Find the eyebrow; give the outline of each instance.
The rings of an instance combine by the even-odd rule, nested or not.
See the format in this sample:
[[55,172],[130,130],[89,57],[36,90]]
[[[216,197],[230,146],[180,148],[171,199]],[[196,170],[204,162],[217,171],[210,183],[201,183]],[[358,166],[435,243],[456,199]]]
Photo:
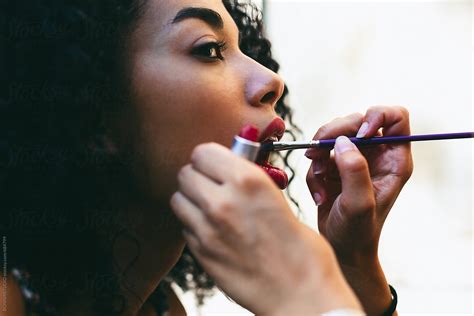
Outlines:
[[224,25],[222,17],[217,12],[213,10],[208,8],[196,7],[187,7],[180,10],[174,18],[171,23],[172,24],[178,23],[184,20],[191,18],[195,18],[199,19],[203,21],[213,28],[217,30],[222,30]]

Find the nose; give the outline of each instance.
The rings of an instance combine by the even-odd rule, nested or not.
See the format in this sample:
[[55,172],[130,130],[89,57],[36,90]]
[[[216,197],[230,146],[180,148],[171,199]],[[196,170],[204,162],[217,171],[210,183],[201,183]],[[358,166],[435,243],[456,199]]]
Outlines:
[[284,88],[284,83],[282,78],[276,73],[253,60],[250,60],[253,62],[252,66],[253,70],[249,74],[249,78],[245,81],[247,82],[246,91],[248,101],[251,105],[256,107],[269,106],[274,107],[276,103],[282,96]]

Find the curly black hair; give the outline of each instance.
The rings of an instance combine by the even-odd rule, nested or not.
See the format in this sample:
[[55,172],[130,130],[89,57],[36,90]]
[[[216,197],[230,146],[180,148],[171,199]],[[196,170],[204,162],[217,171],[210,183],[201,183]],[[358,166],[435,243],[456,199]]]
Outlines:
[[[8,245],[8,262],[25,287],[34,290],[27,303],[30,311],[42,315],[55,315],[74,298],[90,292],[95,297],[93,310],[99,315],[119,315],[127,303],[119,292],[121,277],[116,275],[112,247],[117,238],[127,238],[136,242],[126,229],[127,223],[115,211],[121,198],[113,194],[130,185],[130,158],[111,154],[104,139],[109,124],[129,103],[127,91],[128,77],[124,66],[127,38],[142,13],[144,0],[42,0],[11,0],[0,4],[0,169],[0,229],[4,246]],[[270,42],[264,36],[261,12],[253,4],[236,0],[222,0],[240,30],[240,48],[242,52],[275,72],[279,71],[279,64],[272,58]],[[165,288],[173,281],[184,290],[193,290],[201,305],[205,297],[213,293],[214,284],[186,248],[180,259],[152,296],[158,312],[167,310]],[[289,136],[294,139],[300,131],[292,122],[292,111],[284,101],[289,89],[285,86],[284,92],[276,107],[277,112],[287,123]],[[290,183],[294,176],[293,169],[288,165],[289,152],[282,159],[290,175]]]

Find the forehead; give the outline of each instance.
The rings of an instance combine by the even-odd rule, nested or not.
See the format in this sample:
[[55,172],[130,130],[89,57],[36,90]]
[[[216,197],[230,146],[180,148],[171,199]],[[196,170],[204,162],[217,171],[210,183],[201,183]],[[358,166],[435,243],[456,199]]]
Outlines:
[[144,22],[153,23],[156,31],[169,31],[178,26],[171,23],[178,12],[184,8],[197,7],[211,9],[219,14],[224,22],[224,28],[231,28],[236,27],[233,22],[222,1],[223,0],[145,0],[144,12]]
[[[218,13],[221,17],[223,21],[223,26],[222,30],[227,38],[228,35],[238,41],[239,33],[238,28],[221,0],[143,0],[142,12],[137,22],[129,40],[131,51],[138,50],[144,47],[152,47],[156,48],[163,47],[167,47],[169,43],[174,42],[189,31],[191,26],[194,33],[204,30],[212,30],[206,27],[207,25],[197,19],[188,19],[179,23],[171,23],[179,12],[183,9],[191,7],[196,8],[204,8],[212,10]],[[188,21],[194,21],[191,23],[203,23],[198,27],[194,27],[199,24],[192,24]]]

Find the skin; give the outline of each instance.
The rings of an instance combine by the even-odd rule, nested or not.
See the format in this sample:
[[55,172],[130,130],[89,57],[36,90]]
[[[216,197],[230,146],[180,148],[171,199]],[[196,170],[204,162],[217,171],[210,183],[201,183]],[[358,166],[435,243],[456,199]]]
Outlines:
[[[328,150],[314,149],[306,151],[306,156],[314,161],[307,174],[307,184],[312,195],[318,194],[319,198],[314,201],[320,205],[318,209],[318,229],[325,236],[335,250],[340,265],[346,278],[362,303],[366,312],[371,315],[379,315],[390,305],[391,295],[378,256],[378,245],[382,228],[390,210],[404,185],[413,173],[413,163],[410,143],[405,144],[385,145],[368,148],[359,151],[355,148],[342,156],[335,155],[331,156]],[[402,107],[375,106],[368,109],[365,115],[357,113],[335,120],[321,127],[315,135],[314,139],[332,138],[341,135],[369,137],[377,136],[410,135],[409,115],[407,110]]]
[[[381,284],[383,274],[373,276],[373,281],[366,287],[358,286],[360,280],[338,267],[337,263],[347,263],[356,270],[360,265],[335,257],[347,250],[337,243],[347,236],[346,225],[335,229],[339,235],[326,234],[329,241],[306,228],[294,219],[280,191],[262,170],[242,159],[235,159],[228,149],[234,136],[244,124],[252,124],[262,130],[276,117],[275,106],[283,91],[283,81],[279,76],[243,54],[238,47],[238,28],[220,1],[202,0],[149,0],[130,38],[128,55],[133,105],[122,119],[114,123],[120,128],[111,130],[108,140],[114,150],[138,152],[133,169],[136,174],[136,183],[144,196],[128,198],[122,209],[131,219],[130,227],[141,247],[140,256],[124,277],[129,290],[122,290],[129,303],[124,315],[154,315],[147,300],[160,281],[177,261],[186,242],[206,267],[206,259],[213,263],[209,271],[229,294],[244,306],[257,313],[265,315],[292,314],[341,307],[360,308],[358,301],[342,276],[344,274],[366,308],[371,309],[373,303],[365,294],[372,284]],[[219,13],[223,20],[223,28],[217,31],[199,19],[187,19],[175,24],[169,24],[179,10],[188,6],[209,8]],[[265,261],[275,262],[273,258],[288,258],[287,253],[308,253],[306,264],[300,270],[301,260],[295,260],[275,265],[268,265],[262,277],[244,288],[235,287],[235,278],[254,276],[262,272]],[[212,204],[203,206],[194,194],[210,199],[212,191],[189,193],[190,184],[204,184],[188,177],[192,170],[202,180],[224,189],[221,196],[230,200],[212,199]],[[225,40],[228,48],[222,53],[224,60],[193,54],[192,49],[201,44],[217,40]],[[115,252],[119,267],[126,267],[135,253],[126,241],[118,240]],[[220,227],[221,220],[233,229],[226,239],[222,239],[222,234],[214,234],[203,243],[200,233],[207,227]],[[77,298],[68,309],[68,315],[87,314],[88,298]],[[262,245],[261,252],[254,257],[262,260],[253,271],[246,258],[250,258],[249,245]],[[259,296],[246,296],[241,292],[266,290],[271,298],[261,303],[253,301]],[[221,254],[200,251],[218,242],[225,245]],[[209,217],[204,216],[209,209],[219,210],[220,220],[210,225]],[[261,223],[257,215],[266,217],[269,226],[253,231],[254,223]],[[310,186],[312,191],[338,192],[319,184]],[[380,192],[392,199],[401,187]],[[248,178],[234,179],[228,170],[237,170]],[[201,214],[202,220],[188,221],[185,217]],[[171,208],[188,229],[186,233],[182,233],[182,223],[175,218]],[[199,169],[205,161],[216,163],[207,168]],[[321,298],[316,310],[311,309],[316,298]],[[374,244],[379,239],[372,236],[365,242]],[[216,181],[215,177],[221,172],[226,178]],[[389,206],[385,204],[380,213],[388,213]],[[295,282],[302,285],[300,291],[294,291]],[[271,210],[275,214],[258,212],[256,210]],[[348,253],[358,254],[361,247],[356,248]],[[335,127],[325,129],[326,133],[335,132]],[[257,230],[259,238],[249,239]],[[373,272],[361,269],[362,276]],[[373,226],[381,228],[383,221],[379,221]],[[236,248],[243,258],[236,259]],[[302,280],[312,280],[307,287]],[[373,254],[362,258],[374,259]],[[321,158],[325,153],[316,153]],[[383,292],[380,298],[387,299]],[[323,288],[314,284],[325,284]],[[232,212],[222,213],[229,208]],[[329,243],[336,249],[335,254]]]
[[346,308],[361,309],[359,303],[343,277],[331,248],[325,239],[298,221],[293,214],[284,197],[269,177],[255,164],[233,155],[228,148],[216,143],[200,144],[194,151],[190,163],[181,170],[178,176],[181,188],[171,199],[173,209],[186,227],[184,234],[190,248],[204,267],[222,289],[238,303],[258,315],[315,315],[342,307]]
[[[283,90],[283,81],[279,76],[244,55],[238,48],[238,29],[221,3],[217,1],[149,1],[146,11],[132,37],[130,54],[132,86],[134,91],[136,126],[132,127],[134,138],[130,141],[142,155],[137,168],[140,180],[157,205],[161,205],[165,214],[169,208],[171,193],[183,188],[183,180],[176,176],[182,167],[189,169],[189,160],[197,145],[211,141],[228,148],[233,137],[243,125],[251,123],[262,130],[276,117],[274,107]],[[371,314],[384,310],[390,302],[390,293],[376,254],[376,250],[383,221],[382,215],[375,223],[371,223],[373,234],[362,239],[356,247],[347,247],[343,237],[327,234],[332,228],[345,238],[361,231],[347,230],[353,224],[349,221],[341,223],[327,221],[319,223],[327,228],[322,231],[336,251],[342,271],[365,308]],[[357,151],[345,155],[349,162],[341,158],[338,165],[340,170],[347,170],[346,179],[353,179],[355,172],[351,160],[355,154],[360,161],[367,161],[368,166],[381,166],[395,154],[399,157],[391,170],[373,167],[369,176],[368,169],[360,172],[359,177],[386,180],[375,193],[370,180],[354,194],[364,194],[372,203],[363,209],[386,215],[411,171],[411,165],[399,162],[412,161],[408,145],[391,148],[383,147],[384,151],[364,157]],[[136,273],[130,273],[130,282],[137,283],[135,292],[141,292],[143,302],[178,257],[184,241],[179,235],[179,225],[169,225],[169,232],[145,225],[136,231],[139,237],[144,230],[149,232],[142,242],[150,246],[138,263]],[[397,108],[378,108],[368,111],[367,118],[371,123],[368,137],[380,127],[385,127],[384,133],[405,134],[409,132],[407,112]],[[187,6],[201,6],[212,9],[222,16],[224,27],[217,31],[199,19],[188,19],[177,24],[168,24],[178,10]],[[345,286],[329,256],[322,256],[329,272],[325,274],[306,272],[316,280],[340,279],[333,285],[334,292],[344,292],[343,299],[332,306],[358,306]],[[352,117],[343,120],[338,124],[329,124],[318,131],[316,137],[356,133],[363,120],[360,114],[356,120]],[[191,53],[192,47],[214,40],[226,40],[228,48],[223,52],[224,60],[202,58]],[[309,176],[308,183],[311,192],[320,192],[327,205],[333,205],[328,193],[338,196],[342,191],[328,187],[315,176],[315,184]],[[279,236],[306,236],[306,245],[316,239],[315,235],[301,233],[303,226],[294,224],[295,229],[286,231]],[[321,263],[321,253],[314,251],[313,272]],[[316,161],[327,156],[327,152],[313,152],[308,156]],[[144,208],[150,210],[146,218],[167,216],[156,212],[156,207]],[[304,292],[313,297],[322,294],[313,289]],[[209,153],[200,159],[212,159],[218,153]],[[238,197],[239,187],[234,186],[231,194]],[[266,307],[256,307],[256,312],[267,313]],[[157,257],[155,249],[166,249],[170,251],[161,251],[162,257]],[[252,203],[235,202],[241,209]],[[343,213],[340,208],[331,208],[332,214]],[[360,252],[368,243],[371,253]],[[392,120],[381,121],[379,117],[396,117]],[[354,190],[353,184],[348,183],[346,192]],[[233,170],[246,170],[244,166],[236,165]],[[221,273],[222,278],[235,275],[231,273]],[[281,200],[280,209],[287,209],[287,205]],[[285,274],[282,267],[276,276],[280,277]],[[290,305],[301,306],[296,298]],[[217,197],[211,189],[206,194]],[[275,205],[267,205],[268,209],[279,208]],[[399,181],[392,181],[393,175],[398,176]],[[373,299],[374,289],[380,295]],[[151,271],[144,279],[143,271]],[[171,142],[179,145],[161,146]],[[189,236],[185,234],[186,241],[191,242]],[[202,184],[194,182],[196,189]],[[398,130],[391,125],[404,127]],[[266,184],[273,188],[266,177]],[[272,92],[274,98],[266,98]],[[317,239],[323,245],[325,239]],[[287,307],[277,305],[283,311]],[[137,303],[135,309],[142,307]]]
[[[132,59],[131,69],[135,100],[137,107],[133,114],[137,116],[137,138],[133,140],[137,148],[143,152],[143,160],[139,164],[147,167],[143,174],[152,174],[157,176],[144,178],[150,191],[158,200],[167,202],[177,187],[176,175],[180,167],[189,162],[190,153],[197,144],[214,141],[230,147],[233,137],[245,123],[251,123],[262,130],[277,116],[274,107],[277,99],[281,96],[284,86],[282,79],[276,74],[243,54],[238,47],[238,28],[220,1],[186,1],[150,1],[147,10],[133,36],[131,53]],[[176,24],[164,25],[172,19],[180,9],[188,6],[209,8],[219,13],[224,21],[223,30],[215,30],[201,20],[195,19],[188,19]],[[191,54],[192,48],[211,41],[226,40],[227,47],[223,54],[226,60],[200,58]],[[270,98],[263,98],[273,92],[274,96]]]
[[[284,88],[284,83],[278,75],[241,53],[238,47],[238,28],[220,1],[184,1],[148,1],[143,14],[130,38],[129,63],[131,78],[132,97],[135,105],[126,116],[129,137],[122,134],[110,141],[120,148],[132,148],[133,152],[140,153],[134,167],[138,184],[147,197],[146,203],[133,201],[127,206],[132,219],[136,216],[137,204],[146,220],[139,223],[134,230],[142,246],[142,254],[127,275],[127,282],[142,300],[137,300],[135,294],[126,296],[132,302],[129,314],[134,315],[143,308],[142,304],[178,259],[185,241],[181,233],[181,225],[170,211],[169,199],[172,193],[178,189],[177,173],[182,166],[189,162],[191,152],[198,144],[210,141],[216,141],[229,147],[233,137],[244,124],[250,123],[262,130],[277,116],[274,107]],[[179,11],[186,7],[203,7],[215,10],[223,19],[223,29],[216,29],[199,19],[186,19],[178,23],[170,23]],[[201,45],[219,40],[227,41],[227,48],[222,53],[226,60],[219,59],[220,52],[215,49],[197,55],[192,50]],[[123,267],[130,261],[129,251],[119,245],[116,255],[123,258]]]
[[[295,220],[288,206],[273,183],[253,164],[232,154],[229,149],[214,143],[200,145],[194,150],[190,164],[182,168],[178,176],[180,187],[171,200],[174,211],[186,227],[184,234],[192,251],[225,292],[243,306],[260,315],[315,314],[343,307],[357,308],[357,303],[346,290],[346,283],[339,273],[343,274],[368,315],[381,315],[391,304],[391,294],[377,255],[378,243],[383,224],[394,202],[413,170],[410,144],[377,146],[360,151],[346,136],[340,136],[337,140],[333,156],[328,150],[308,150],[305,155],[314,161],[307,175],[308,187],[318,205],[318,224],[322,237]],[[403,107],[371,107],[365,115],[356,113],[333,121],[321,127],[315,135],[315,139],[333,138],[341,135],[371,137],[375,135],[410,135],[408,112]],[[326,250],[328,241],[336,256]],[[239,170],[238,174],[231,170]]]
[[[147,299],[179,258],[185,243],[181,232],[182,226],[171,212],[169,202],[172,193],[178,189],[177,172],[189,161],[192,150],[200,143],[214,141],[230,146],[233,137],[244,124],[250,123],[262,130],[277,116],[274,107],[284,88],[284,83],[278,75],[241,53],[238,47],[238,28],[220,1],[180,0],[173,1],[150,0],[145,2],[144,11],[129,39],[127,55],[127,68],[130,74],[133,106],[113,123],[107,140],[112,150],[137,153],[133,168],[136,174],[136,184],[143,194],[139,197],[132,196],[124,198],[123,211],[130,219],[130,231],[140,244],[141,252],[135,263],[130,267],[125,276],[123,293],[129,304],[124,315],[152,315]],[[209,8],[219,13],[223,20],[223,28],[218,31],[199,19],[187,19],[175,24],[169,24],[180,9],[188,6]],[[118,240],[114,249],[119,267],[127,267],[137,250],[126,240]],[[199,45],[225,39],[228,48],[223,53],[225,61],[215,58],[215,50],[200,56],[192,53],[192,49]],[[88,298],[79,298],[67,309],[68,315],[87,315]]]

